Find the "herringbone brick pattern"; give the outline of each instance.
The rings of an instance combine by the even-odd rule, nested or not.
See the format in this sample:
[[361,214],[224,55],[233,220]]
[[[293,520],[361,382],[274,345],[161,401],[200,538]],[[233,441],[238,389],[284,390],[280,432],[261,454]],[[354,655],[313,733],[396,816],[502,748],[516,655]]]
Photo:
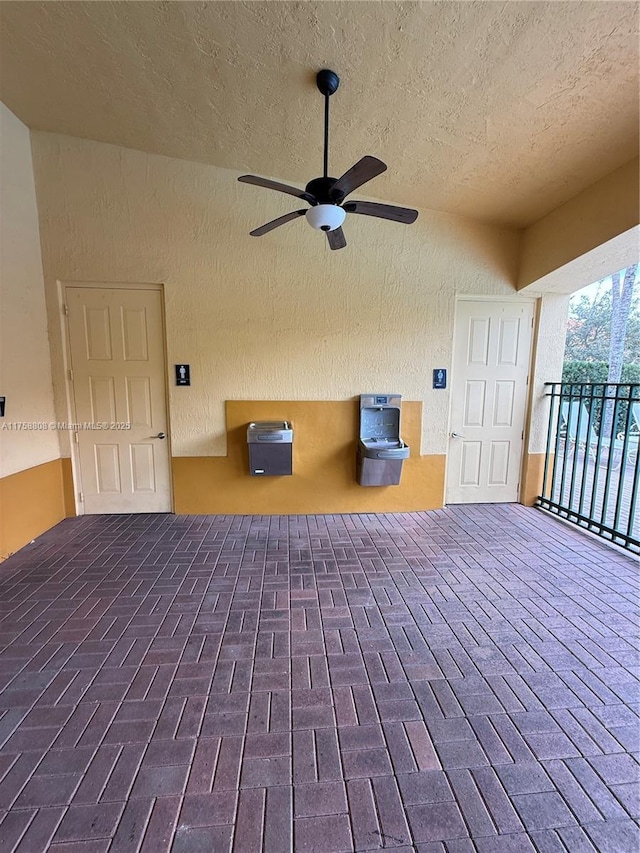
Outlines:
[[438,512],[388,515],[269,517],[89,516],[64,522],[0,567],[0,744],[0,851],[65,853],[210,853],[342,853],[384,849],[390,853],[583,853],[635,853],[638,848],[638,564],[632,559],[530,508],[506,505],[449,508]]

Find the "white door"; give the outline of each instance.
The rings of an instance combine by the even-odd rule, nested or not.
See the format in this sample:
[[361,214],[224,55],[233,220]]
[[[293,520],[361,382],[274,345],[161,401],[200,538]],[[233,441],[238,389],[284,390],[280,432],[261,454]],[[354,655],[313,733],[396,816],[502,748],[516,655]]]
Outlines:
[[516,502],[518,498],[531,350],[534,304],[530,302],[496,302],[488,301],[460,301],[457,306],[452,377],[452,389],[446,499],[447,503],[465,503]]
[[161,291],[148,289],[100,288],[67,286],[65,290],[68,319],[71,376],[77,428],[74,435],[81,493],[81,511],[88,513],[138,513],[171,511],[170,466],[167,428],[164,340]]

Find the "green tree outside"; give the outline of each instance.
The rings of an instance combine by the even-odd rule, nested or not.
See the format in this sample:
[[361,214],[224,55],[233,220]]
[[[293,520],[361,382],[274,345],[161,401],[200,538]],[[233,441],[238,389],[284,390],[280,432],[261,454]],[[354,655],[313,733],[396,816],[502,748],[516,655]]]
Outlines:
[[[640,383],[640,288],[636,287],[639,264],[613,274],[573,297],[570,302],[562,381],[566,383],[602,383],[603,387],[595,392],[600,396],[609,383]],[[625,402],[605,401],[594,399],[589,402],[594,428],[604,436],[611,436],[626,429],[629,404]],[[623,395],[628,395],[630,389],[621,389]],[[613,395],[614,391],[610,389],[605,393]],[[635,400],[636,388],[632,394]]]
[[[570,302],[565,354],[565,364],[576,362],[609,364],[613,307],[612,282],[610,277],[599,282],[596,290],[589,295],[581,292],[573,296]],[[640,293],[637,288],[633,291],[622,351],[624,364],[640,364]],[[602,376],[600,369],[593,367],[599,375],[580,381],[607,381],[607,376]],[[634,266],[634,274],[638,270]]]

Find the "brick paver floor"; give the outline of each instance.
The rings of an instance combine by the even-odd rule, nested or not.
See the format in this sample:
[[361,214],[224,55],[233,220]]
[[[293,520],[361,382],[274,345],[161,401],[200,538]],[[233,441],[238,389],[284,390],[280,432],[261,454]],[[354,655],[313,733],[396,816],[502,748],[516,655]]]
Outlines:
[[89,516],[64,522],[0,566],[1,635],[0,780],[0,851],[68,853],[189,853],[291,853],[385,850],[397,853],[584,853],[636,853],[638,841],[638,563],[629,557],[533,509],[500,505],[455,507],[432,513],[281,517]]

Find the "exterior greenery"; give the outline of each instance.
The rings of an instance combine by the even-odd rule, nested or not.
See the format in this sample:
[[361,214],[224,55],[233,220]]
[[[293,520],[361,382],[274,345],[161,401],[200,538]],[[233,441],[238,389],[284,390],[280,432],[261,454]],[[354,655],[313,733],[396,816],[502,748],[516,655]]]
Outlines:
[[[565,352],[565,360],[569,362],[608,362],[610,357],[611,331],[613,307],[612,289],[602,286],[593,298],[583,294],[574,296],[570,303]],[[624,363],[633,362],[640,363],[640,299],[636,298],[632,300],[627,323],[622,354]],[[602,379],[607,379],[606,370]]]
[[[599,395],[603,394],[603,389],[592,389],[588,388],[581,391],[579,386],[584,383],[598,383],[607,384],[608,362],[569,361],[564,363],[562,379],[562,383],[576,383],[576,387],[571,389],[571,396],[584,397],[584,405],[587,412],[592,411],[592,425],[596,432],[601,432],[602,399],[590,399],[592,391]],[[624,432],[626,428],[628,404],[627,400],[620,400],[615,407],[613,403],[606,403],[610,417],[604,425],[603,435],[610,436],[612,429],[611,424],[615,414],[615,427],[613,431],[614,435]],[[621,383],[640,383],[640,364],[623,364]],[[620,389],[621,396],[640,400],[640,388],[631,389],[628,387]]]
[[[585,405],[590,412],[592,425],[603,436],[614,436],[627,430],[627,415],[635,411],[637,406],[630,412],[628,398],[635,401],[640,395],[640,386],[619,388],[617,393],[621,398],[616,403],[598,400],[605,389],[589,387],[580,389],[577,383],[601,383],[608,386],[617,383],[640,383],[640,299],[634,297],[634,289],[637,282],[639,264],[614,273],[610,277],[599,282],[594,295],[593,288],[588,288],[587,293],[576,294],[570,303],[562,381],[577,384],[569,393],[590,398]],[[614,388],[608,387],[605,393],[608,397],[614,394]]]
[[[608,361],[591,361],[573,360],[564,362],[563,369],[562,382],[586,383],[591,382],[606,383],[608,375]],[[640,383],[640,363],[624,363],[622,370],[621,382]]]

